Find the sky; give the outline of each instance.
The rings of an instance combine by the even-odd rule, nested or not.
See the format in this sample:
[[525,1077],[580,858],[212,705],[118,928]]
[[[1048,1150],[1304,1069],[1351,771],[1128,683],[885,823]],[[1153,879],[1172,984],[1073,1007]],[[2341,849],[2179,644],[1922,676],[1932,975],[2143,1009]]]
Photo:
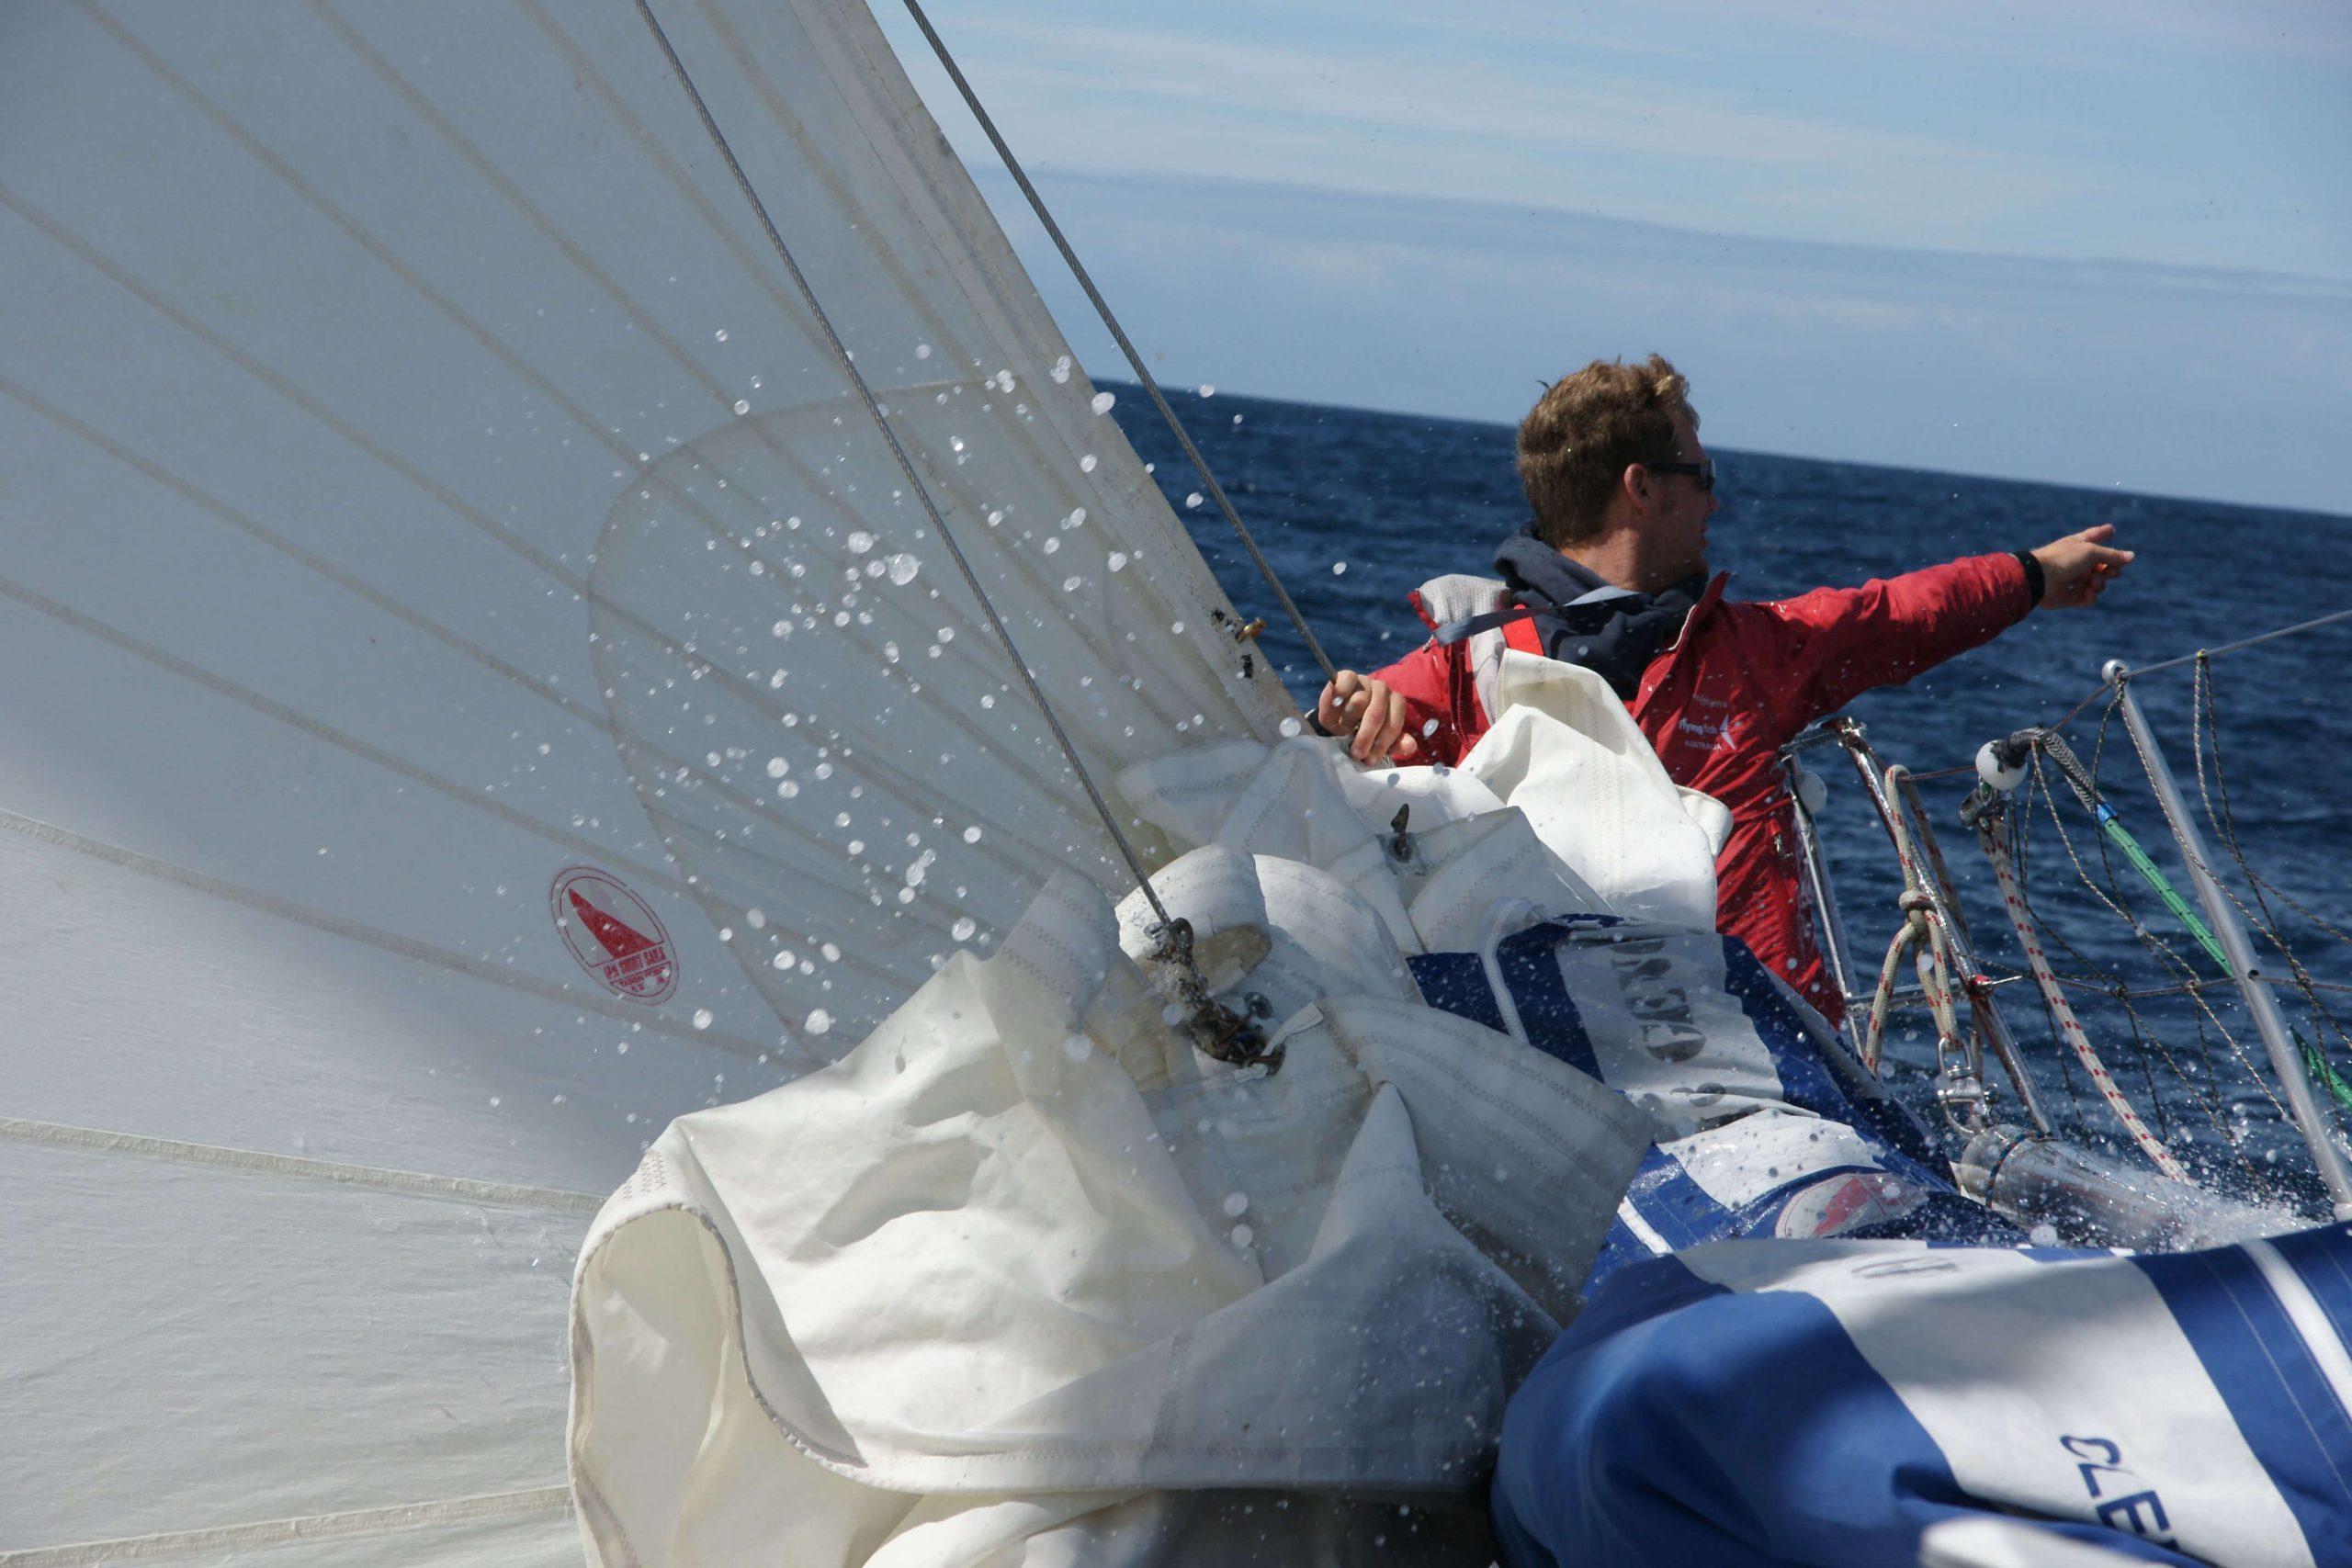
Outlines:
[[[1448,6],[1113,0],[932,0],[928,11],[1131,332],[1169,382],[1407,412],[1515,421],[1543,382],[1591,358],[1664,352],[1689,375],[1713,445],[2352,513],[2352,485],[2329,461],[2352,419],[2352,6],[2342,0],[2039,0],[2031,6],[1900,0],[1857,6],[1766,0]],[[903,13],[885,0],[876,11],[1091,370],[1125,375]]]

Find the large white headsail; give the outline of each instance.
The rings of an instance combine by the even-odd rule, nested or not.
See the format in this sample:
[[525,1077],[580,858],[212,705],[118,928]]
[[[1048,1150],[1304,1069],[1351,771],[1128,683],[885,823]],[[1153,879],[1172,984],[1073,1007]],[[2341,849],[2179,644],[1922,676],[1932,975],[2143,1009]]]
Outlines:
[[[632,4],[319,1],[192,7],[166,0],[13,8],[0,28],[0,499],[17,546],[0,564],[0,942],[16,959],[0,1051],[0,1373],[12,1391],[0,1552],[137,1536],[164,1557],[342,1535],[348,1562],[562,1562],[563,1275],[587,1212],[673,1113],[775,1082],[855,1038],[958,943],[984,943],[1058,867],[1125,887],[1111,846]],[[1230,637],[1231,611],[1088,383],[855,0],[671,0],[659,10],[682,58],[1098,778],[1201,733],[1272,735],[1289,702]]]

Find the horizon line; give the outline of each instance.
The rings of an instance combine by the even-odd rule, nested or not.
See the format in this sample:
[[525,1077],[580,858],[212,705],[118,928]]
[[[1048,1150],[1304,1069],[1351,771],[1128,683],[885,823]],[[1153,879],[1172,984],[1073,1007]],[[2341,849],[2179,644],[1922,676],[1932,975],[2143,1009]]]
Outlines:
[[[2034,488],[2114,499],[2222,507],[2234,511],[2266,513],[2352,524],[2352,513],[2231,500],[2219,497],[2165,493],[2073,483],[2065,483],[2016,476],[1917,467],[1794,452],[1778,452],[1742,446],[1724,446],[1717,449],[1731,455],[1865,469],[1883,473]],[[1214,395],[1288,407],[1506,432],[1515,429],[1511,423],[1363,404],[1331,403],[1232,389],[1218,385]],[[1097,389],[1132,389],[1148,400],[1140,383],[1125,378],[1088,374]],[[1192,394],[1200,401],[1194,389],[1159,385],[1181,417],[1180,395]]]

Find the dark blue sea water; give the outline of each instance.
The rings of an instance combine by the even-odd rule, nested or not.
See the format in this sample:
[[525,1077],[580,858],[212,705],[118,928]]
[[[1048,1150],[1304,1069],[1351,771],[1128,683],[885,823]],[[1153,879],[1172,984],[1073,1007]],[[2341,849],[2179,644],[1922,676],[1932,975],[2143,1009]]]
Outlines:
[[[2061,716],[2095,692],[2107,659],[2143,665],[2352,605],[2352,519],[1746,453],[1713,445],[1724,504],[1710,531],[1714,567],[1733,571],[1733,596],[1763,600],[1897,572],[1964,554],[2031,547],[2100,521],[2140,558],[2097,610],[2037,614],[1993,644],[1851,707],[1884,757],[1923,773],[1968,763],[1983,740]],[[1369,670],[1402,655],[1424,636],[1405,595],[1443,571],[1489,572],[1491,547],[1524,518],[1509,427],[1188,391],[1176,396],[1179,412],[1335,662]],[[2330,925],[2352,932],[2352,719],[2338,676],[2352,658],[2352,622],[2217,658],[2211,664],[2219,760],[2238,838],[2253,868]],[[2250,1062],[2262,1049],[2233,996],[2211,993],[2211,1018],[2182,997],[2140,1002],[2144,1047],[2120,1007],[2089,994],[2076,1005],[2109,1066],[2183,1156],[2234,1186],[2277,1183],[2301,1192],[2297,1148]],[[1269,621],[1265,640],[1301,704],[1311,704],[1320,677],[1214,507],[1187,501],[1203,488],[1140,389],[1114,385],[1117,414],[1238,606]],[[1872,973],[1895,924],[1900,873],[1850,767],[1833,750],[1813,758],[1832,786],[1824,828],[1857,964]],[[2030,860],[2031,901],[2080,958],[2053,950],[2061,970],[2117,972],[2137,987],[2175,982],[2129,927],[2085,890],[2045,815],[2038,811]],[[2118,718],[2102,733],[2103,698],[2066,729],[2123,819],[2185,893],[2188,883]],[[2030,985],[2003,990],[2003,1010],[2030,1050],[2045,1104],[2068,1129],[2112,1147],[2114,1121],[2060,1053]],[[1988,964],[2021,966],[1979,849],[1954,816],[1973,778],[1949,778],[1922,786]],[[2139,682],[2137,692],[2194,804],[2191,667]],[[2274,899],[2291,944],[2319,980],[2352,986],[2352,947]],[[2352,994],[2321,991],[2323,1016],[2291,996],[2293,1016],[2352,1080]],[[2218,973],[2119,859],[2113,872],[2123,903],[2205,976]],[[2061,792],[2063,821],[2104,886],[2095,829]],[[1917,1027],[1897,1047],[1897,1077],[1923,1082],[1931,1054]]]

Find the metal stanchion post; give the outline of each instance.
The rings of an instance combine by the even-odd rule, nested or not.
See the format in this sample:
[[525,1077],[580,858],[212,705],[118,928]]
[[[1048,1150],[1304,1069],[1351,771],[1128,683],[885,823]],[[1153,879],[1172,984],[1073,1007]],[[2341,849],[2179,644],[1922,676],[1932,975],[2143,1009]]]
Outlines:
[[2108,662],[2103,677],[2119,690],[2120,708],[2162,810],[2187,861],[2188,872],[2210,926],[2224,951],[2231,973],[2264,1041],[2275,1076],[2286,1098],[2290,1112],[2312,1153],[2338,1219],[2352,1218],[2352,1172],[2319,1109],[2301,1057],[2267,979],[2258,965],[2238,910],[2212,875],[2209,853],[2164,755],[2129,685],[2132,671],[2121,660]]

